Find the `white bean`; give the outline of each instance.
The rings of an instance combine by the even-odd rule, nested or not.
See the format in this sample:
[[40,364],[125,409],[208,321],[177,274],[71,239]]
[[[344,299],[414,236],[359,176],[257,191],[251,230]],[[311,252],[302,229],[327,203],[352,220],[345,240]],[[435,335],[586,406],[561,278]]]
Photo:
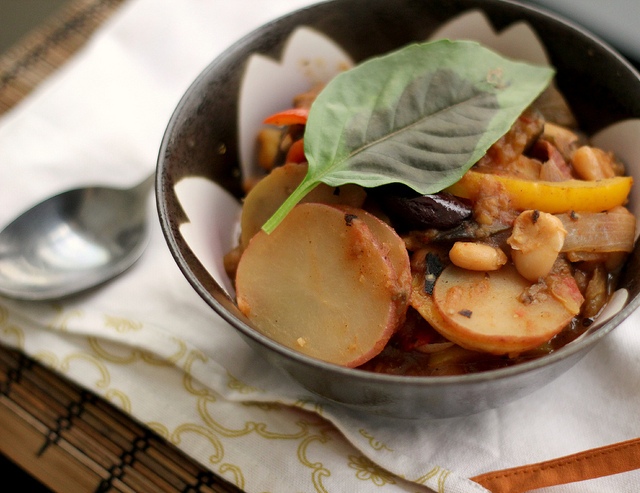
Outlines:
[[490,271],[497,270],[507,262],[506,254],[501,250],[490,245],[480,243],[468,242],[459,242],[454,243],[449,253],[449,257],[452,263],[457,266],[464,269],[476,271]]
[[551,214],[532,210],[528,210],[521,213],[515,221],[512,233],[507,242],[512,248],[512,259],[517,270],[523,277],[530,281],[535,282],[549,274],[563,245],[567,233],[560,219]]
[[615,173],[613,167],[611,157],[600,149],[587,146],[582,146],[574,152],[572,159],[572,163],[575,171],[582,179],[591,181],[614,177]]

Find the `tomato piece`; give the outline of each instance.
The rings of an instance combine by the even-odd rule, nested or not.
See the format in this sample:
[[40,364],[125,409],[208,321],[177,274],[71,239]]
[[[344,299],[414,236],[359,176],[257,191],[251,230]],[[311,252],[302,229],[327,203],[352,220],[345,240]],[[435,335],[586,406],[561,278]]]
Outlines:
[[299,139],[292,144],[288,151],[286,156],[285,163],[299,163],[306,162],[306,157],[304,151],[304,144],[303,139]]

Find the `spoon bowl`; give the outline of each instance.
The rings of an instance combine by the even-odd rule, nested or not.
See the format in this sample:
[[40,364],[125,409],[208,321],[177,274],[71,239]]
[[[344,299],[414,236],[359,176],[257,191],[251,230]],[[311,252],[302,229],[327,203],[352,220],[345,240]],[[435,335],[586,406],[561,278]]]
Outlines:
[[0,294],[13,298],[29,300],[47,300],[63,298],[87,290],[112,278],[123,272],[139,258],[148,243],[147,196],[154,183],[155,173],[131,189],[119,189],[95,186],[70,190],[45,200],[23,213],[0,232]]

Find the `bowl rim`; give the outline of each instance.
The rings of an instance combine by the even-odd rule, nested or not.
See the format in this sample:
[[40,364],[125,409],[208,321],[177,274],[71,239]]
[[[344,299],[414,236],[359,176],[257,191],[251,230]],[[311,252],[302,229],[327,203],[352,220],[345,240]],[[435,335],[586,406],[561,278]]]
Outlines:
[[[165,159],[172,135],[184,108],[190,100],[194,91],[218,65],[233,57],[235,52],[281,24],[302,13],[323,6],[340,3],[345,0],[329,0],[316,2],[284,14],[262,25],[241,37],[216,56],[198,75],[183,93],[170,118],[162,138],[157,162],[156,185],[156,205],[162,231],[170,251],[180,270],[197,293],[220,317],[243,335],[285,358],[320,371],[355,380],[362,380],[368,383],[397,384],[401,383],[405,386],[432,387],[467,385],[512,377],[536,371],[544,367],[549,367],[576,354],[590,350],[640,306],[640,294],[628,301],[625,307],[591,333],[546,355],[507,367],[459,375],[417,376],[387,374],[340,366],[314,358],[277,343],[228,311],[222,303],[212,295],[195,274],[183,250],[184,247],[196,262],[200,263],[182,236],[176,239],[175,231],[183,222],[174,225],[167,208],[166,186],[172,185],[163,172]],[[487,3],[510,5],[515,8],[531,12],[560,24],[595,43],[634,75],[640,84],[640,74],[630,62],[600,37],[574,22],[544,8],[511,0],[486,0]],[[212,275],[200,264],[201,268],[217,284]],[[225,293],[230,303],[236,302]]]

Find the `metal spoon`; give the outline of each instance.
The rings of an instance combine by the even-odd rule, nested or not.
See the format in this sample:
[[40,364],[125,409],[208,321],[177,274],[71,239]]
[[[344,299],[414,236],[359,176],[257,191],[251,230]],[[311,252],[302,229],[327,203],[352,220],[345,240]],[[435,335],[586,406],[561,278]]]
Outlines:
[[102,187],[81,188],[61,193],[42,202],[21,215],[0,232],[0,294],[14,298],[30,300],[49,300],[61,298],[87,290],[116,276],[133,264],[141,255],[148,242],[147,205],[147,196],[154,183],[155,173],[131,189],[117,189]]

